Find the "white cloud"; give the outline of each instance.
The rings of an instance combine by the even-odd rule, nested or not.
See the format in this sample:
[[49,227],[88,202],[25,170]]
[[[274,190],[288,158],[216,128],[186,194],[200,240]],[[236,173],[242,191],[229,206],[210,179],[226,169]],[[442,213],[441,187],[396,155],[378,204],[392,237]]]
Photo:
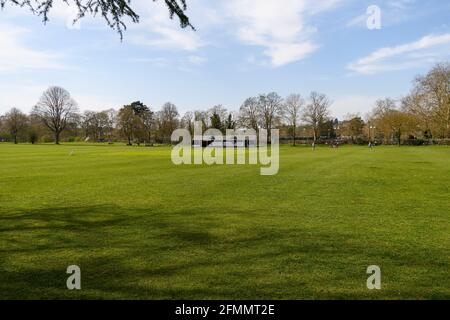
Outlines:
[[207,59],[201,56],[196,55],[192,55],[188,57],[188,60],[191,64],[196,65],[201,65],[205,63]]
[[145,64],[153,67],[160,68],[174,68],[181,71],[188,71],[190,72],[196,69],[192,67],[199,67],[203,65],[207,60],[205,57],[197,55],[192,55],[185,57],[170,58],[162,57],[146,57],[132,58],[128,59],[129,62],[134,63]]
[[355,95],[348,95],[346,96],[341,96],[334,99],[332,107],[333,112],[333,116],[337,117],[341,120],[345,119],[349,114],[356,115],[354,114],[359,114],[363,115],[371,111],[375,103],[378,98],[373,96]]
[[[51,84],[45,84],[29,83],[24,85],[8,84],[0,84],[0,114],[2,114],[14,107],[18,108],[25,112],[30,112],[40,98],[43,93]],[[86,92],[89,89],[83,88],[84,89],[73,90],[69,90],[71,95],[77,103],[81,111],[89,110],[98,111],[104,110],[112,108],[116,108],[129,102],[126,97],[120,97],[107,92],[101,94]]]
[[151,58],[130,58],[128,61],[132,63],[143,63],[148,64],[154,67],[165,67],[170,66],[170,60],[166,58],[162,57],[158,57],[154,58],[150,57]]
[[[49,15],[51,19],[55,18],[63,21],[68,29],[81,29],[81,20],[77,20],[74,24],[74,22],[78,15],[78,11],[77,7],[73,5],[69,5],[62,1],[60,2],[56,2],[53,6],[51,10]],[[100,15],[98,19],[101,19]],[[83,19],[86,20],[86,17]]]
[[0,96],[0,113],[3,113],[10,109],[14,107],[21,109],[22,111],[29,112],[36,103],[46,88],[45,86],[39,85],[4,85],[0,84],[0,92],[2,93]]
[[[13,107],[18,108],[26,112],[30,112],[35,104],[36,104],[43,93],[50,85],[31,84],[21,85],[4,85],[0,84],[0,92],[3,92],[0,96],[0,115]],[[93,94],[88,94],[84,91],[69,90],[72,96],[78,104],[81,110],[92,110],[97,111],[104,110],[122,105],[126,102],[121,99],[116,99],[110,95],[104,96]]]
[[122,98],[116,98],[113,96],[108,95],[90,94],[84,92],[86,91],[80,91],[72,90],[71,95],[77,103],[81,111],[89,110],[92,111],[100,111],[118,107],[126,104],[127,103],[126,99]]
[[[343,0],[324,0],[320,1],[308,0],[269,0],[261,1],[256,4],[253,0],[231,0],[218,4],[212,4],[208,1],[200,0],[193,0],[188,3],[188,14],[197,29],[196,33],[188,28],[182,30],[176,17],[172,20],[168,19],[167,8],[159,3],[150,3],[142,0],[138,0],[135,7],[141,16],[141,23],[131,26],[132,35],[128,38],[135,44],[167,49],[192,52],[198,51],[203,47],[217,41],[217,35],[223,35],[224,27],[233,30],[239,41],[245,44],[263,47],[262,53],[269,58],[269,65],[277,67],[303,59],[318,49],[319,45],[311,39],[318,30],[307,21],[312,16],[332,8]],[[211,37],[212,32],[215,36]]]
[[367,27],[367,23],[368,15],[365,13],[364,13],[350,20],[346,25],[348,28],[357,26],[362,27]]
[[[317,30],[309,20],[313,16],[334,7],[343,0],[269,0],[259,1],[256,5],[254,0],[232,0],[221,2],[213,2],[205,0],[190,0],[188,4],[188,15],[198,31],[194,31],[189,28],[181,29],[177,17],[170,21],[167,8],[162,1],[135,0],[133,6],[140,16],[140,24],[127,23],[128,28],[123,41],[155,49],[189,52],[187,57],[196,56],[203,47],[213,45],[219,46],[223,45],[222,36],[229,36],[229,30],[241,43],[262,47],[261,53],[267,58],[260,64],[278,67],[303,59],[317,50],[321,46],[313,40]],[[74,27],[72,23],[77,11],[63,3],[57,3],[52,9],[50,19],[59,23],[64,22],[68,28],[77,29],[81,27],[79,21]],[[97,25],[103,25],[102,17],[97,17]],[[202,64],[193,61],[189,58],[191,64]],[[85,18],[80,22],[85,25]]]
[[130,25],[130,30],[133,34],[127,35],[134,44],[154,47],[164,49],[187,51],[191,52],[196,51],[204,45],[198,33],[188,28],[184,29],[180,28],[179,22],[175,16],[173,20],[170,20],[167,8],[159,2],[136,1],[136,11],[140,13],[140,23],[136,25]]
[[[69,5],[63,1],[57,1],[52,4],[52,7],[48,15],[49,20],[46,24],[57,25],[65,24],[68,29],[81,29],[81,21],[85,22],[88,20],[92,23],[103,18],[100,15],[98,19],[94,19],[89,15],[87,15],[82,19],[78,21],[74,24],[73,22],[78,15],[78,10],[76,6],[72,3]],[[29,17],[31,13],[27,7],[21,7],[8,2],[5,7],[1,12],[2,16],[6,19],[21,17]],[[37,16],[33,17],[38,21],[42,21],[42,17]]]
[[415,2],[415,0],[392,0],[388,1],[387,5],[391,7],[403,10],[409,9]]
[[388,71],[409,69],[421,66],[427,63],[431,63],[440,58],[444,58],[450,56],[450,50],[444,50],[438,55],[425,51],[431,49],[439,49],[450,44],[450,33],[439,35],[428,35],[414,42],[404,44],[392,47],[386,47],[375,51],[369,55],[358,60],[348,65],[348,69],[359,74],[370,75]]
[[314,27],[308,23],[308,18],[314,15],[334,7],[340,0],[325,0],[321,1],[305,0],[271,0],[259,1],[256,5],[254,0],[229,0],[225,6],[229,16],[237,26],[236,34],[239,40],[246,44],[264,47],[263,54],[269,58],[269,63],[274,67],[278,67],[303,59],[318,49],[319,45],[314,42],[312,38],[316,31]]
[[0,24],[0,73],[11,73],[31,69],[58,69],[63,68],[61,61],[61,55],[53,53],[33,49],[22,44],[22,38],[30,31],[24,28],[18,27],[8,24]]
[[130,36],[131,42],[135,44],[155,47],[157,48],[177,50],[186,51],[195,51],[199,49],[202,45],[199,37],[194,34],[187,36],[183,34],[178,30],[163,26],[152,27],[152,33],[158,35],[156,36],[145,34],[141,34]]

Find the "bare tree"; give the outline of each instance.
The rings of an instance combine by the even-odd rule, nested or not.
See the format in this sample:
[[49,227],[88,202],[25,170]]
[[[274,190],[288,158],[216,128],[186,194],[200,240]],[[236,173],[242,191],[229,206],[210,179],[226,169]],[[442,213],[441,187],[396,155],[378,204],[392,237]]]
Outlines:
[[117,111],[111,108],[112,109],[105,110],[104,112],[106,113],[107,117],[107,134],[109,142],[112,143],[113,135],[117,120]]
[[149,109],[143,112],[141,116],[143,127],[146,134],[146,139],[148,144],[151,144],[152,138],[152,131],[154,130],[155,124],[154,112]]
[[203,128],[209,128],[210,126],[210,118],[208,114],[208,112],[199,110],[195,110],[197,111],[194,111],[194,120],[202,122],[202,124]]
[[291,128],[293,137],[293,145],[296,146],[296,134],[297,126],[300,120],[301,110],[304,106],[304,101],[299,94],[292,94],[287,97],[283,106],[283,116],[286,121]]
[[412,115],[402,111],[398,109],[394,100],[389,98],[385,99],[381,99],[376,101],[375,106],[372,117],[376,124],[378,130],[384,133],[386,140],[386,137],[395,141],[400,145],[402,136],[407,130],[415,126],[411,124],[415,121]]
[[438,125],[440,131],[440,135],[446,138],[450,138],[450,63],[437,64],[426,76],[420,76],[416,78],[416,90],[422,94],[426,100],[426,103],[431,107],[434,118],[434,122]]
[[186,129],[188,129],[192,136],[194,132],[194,118],[195,116],[193,112],[189,111],[187,111],[183,116],[181,120],[181,126]]
[[403,98],[401,102],[403,112],[409,113],[417,118],[419,123],[419,127],[421,128],[422,134],[425,138],[432,138],[432,127],[434,114],[433,113],[433,106],[430,102],[429,104],[425,94],[415,88],[409,95]]
[[261,120],[263,128],[267,130],[268,134],[268,142],[271,143],[271,129],[273,128],[275,121],[279,119],[281,115],[283,100],[277,93],[273,92],[272,93],[260,95],[258,99],[258,114]]
[[302,116],[302,119],[312,127],[314,140],[313,141],[313,146],[315,149],[317,139],[321,125],[329,118],[329,108],[331,103],[328,97],[324,94],[319,93],[315,92],[311,92],[310,97],[310,103],[306,107]]
[[66,128],[70,121],[74,119],[77,115],[78,110],[77,103],[71,97],[68,91],[60,87],[54,86],[46,90],[33,110],[33,114],[39,117],[46,127],[51,131],[52,131],[55,137],[55,143],[59,144],[61,134]]
[[24,130],[28,123],[28,118],[26,114],[22,113],[19,109],[15,108],[12,108],[9,112],[5,114],[4,119],[5,125],[8,131],[12,137],[15,144],[19,143],[18,142],[18,137],[22,132]]
[[160,129],[163,140],[169,142],[173,131],[177,128],[179,120],[179,115],[178,111],[176,107],[173,103],[167,102],[163,106],[160,112]]
[[259,121],[258,116],[258,99],[254,97],[253,97],[246,99],[240,108],[238,124],[245,127],[253,129],[258,132],[258,125]]
[[274,123],[274,120],[281,114],[281,110],[283,100],[277,93],[273,92],[266,95],[264,94],[260,95],[258,101],[258,112],[261,118],[263,126],[266,129],[270,132]]

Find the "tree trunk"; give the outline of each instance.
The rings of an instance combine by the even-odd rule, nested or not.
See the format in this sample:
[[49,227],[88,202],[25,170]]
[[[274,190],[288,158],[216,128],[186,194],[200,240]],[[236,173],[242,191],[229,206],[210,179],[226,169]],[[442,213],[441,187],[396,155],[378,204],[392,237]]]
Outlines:
[[447,115],[446,128],[447,126],[446,138],[450,138],[450,103],[449,106],[447,108]]
[[293,140],[294,138],[293,145],[295,148],[296,144],[296,127],[294,123],[293,132]]
[[14,144],[18,144],[17,137],[17,135],[14,135]]
[[447,123],[446,128],[447,126],[446,138],[450,138],[450,124],[448,119]]
[[57,145],[61,144],[59,143],[60,141],[60,133],[61,132],[57,131],[55,133],[55,144]]
[[317,137],[316,132],[316,128],[313,128],[313,148],[315,151],[316,145],[316,141]]

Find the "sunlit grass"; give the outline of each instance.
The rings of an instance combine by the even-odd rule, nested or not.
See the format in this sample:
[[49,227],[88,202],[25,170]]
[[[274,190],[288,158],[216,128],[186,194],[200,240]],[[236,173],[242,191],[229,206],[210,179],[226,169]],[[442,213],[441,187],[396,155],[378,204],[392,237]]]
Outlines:
[[[320,148],[314,152],[309,148],[281,147],[280,172],[275,176],[260,176],[259,166],[174,166],[170,159],[170,147],[153,148],[99,145],[69,144],[59,146],[0,144],[0,298],[70,298],[219,299],[390,298],[450,298],[450,149],[445,147],[379,147],[372,150],[362,147]],[[72,264],[80,265],[82,274],[82,291],[66,290],[66,267]],[[366,267],[375,264],[382,269],[382,291],[369,291],[366,287]]]

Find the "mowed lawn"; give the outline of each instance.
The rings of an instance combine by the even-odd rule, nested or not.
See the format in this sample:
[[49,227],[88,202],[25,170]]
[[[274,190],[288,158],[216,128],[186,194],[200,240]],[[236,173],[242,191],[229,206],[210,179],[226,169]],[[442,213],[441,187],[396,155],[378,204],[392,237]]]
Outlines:
[[[258,166],[176,166],[171,164],[169,147],[154,148],[99,145],[67,144],[61,146],[0,144],[0,299],[100,298],[127,299],[380,299],[450,299],[450,147],[378,147],[372,150],[365,147],[320,148],[314,152],[309,147],[281,147],[280,170],[277,176],[260,176]],[[377,264],[382,270],[382,290],[369,291],[366,287],[366,267]],[[81,266],[82,290],[69,291],[66,287],[66,267],[73,264]]]

